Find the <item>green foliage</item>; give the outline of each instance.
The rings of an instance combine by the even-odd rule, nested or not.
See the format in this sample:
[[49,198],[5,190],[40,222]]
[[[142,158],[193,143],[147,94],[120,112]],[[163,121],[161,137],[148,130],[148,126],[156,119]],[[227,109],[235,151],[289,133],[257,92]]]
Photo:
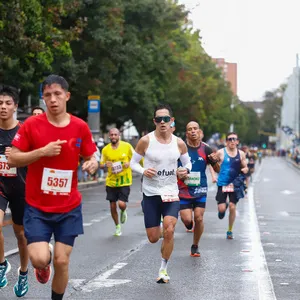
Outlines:
[[[207,137],[215,132],[226,133],[232,121],[242,137],[250,141],[255,138],[249,129],[256,121],[254,112],[238,104],[238,100],[234,98],[229,86],[224,80],[221,72],[203,48],[199,31],[194,30],[184,7],[171,0],[42,0],[16,0],[12,1],[0,1],[0,82],[6,82],[21,87],[23,102],[27,94],[32,93],[37,100],[38,83],[49,73],[59,73],[69,81],[72,95],[72,99],[68,104],[69,111],[85,118],[87,113],[87,95],[100,93],[102,101],[101,115],[102,129],[113,123],[119,127],[130,118],[140,133],[153,130],[152,114],[155,106],[160,102],[167,102],[172,106],[176,120],[176,128],[179,133],[184,134],[186,123],[193,119],[199,122]],[[236,104],[233,112],[230,107],[233,100]]]

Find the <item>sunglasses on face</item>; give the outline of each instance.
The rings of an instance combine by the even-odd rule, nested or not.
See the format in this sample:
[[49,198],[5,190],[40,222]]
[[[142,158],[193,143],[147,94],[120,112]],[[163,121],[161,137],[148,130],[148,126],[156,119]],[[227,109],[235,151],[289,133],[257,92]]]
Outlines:
[[170,116],[162,116],[160,117],[155,117],[155,119],[154,117],[155,123],[161,123],[163,121],[166,123],[170,122],[171,118]]
[[230,142],[235,141],[239,140],[235,137],[231,137],[226,139],[228,141],[232,141]]

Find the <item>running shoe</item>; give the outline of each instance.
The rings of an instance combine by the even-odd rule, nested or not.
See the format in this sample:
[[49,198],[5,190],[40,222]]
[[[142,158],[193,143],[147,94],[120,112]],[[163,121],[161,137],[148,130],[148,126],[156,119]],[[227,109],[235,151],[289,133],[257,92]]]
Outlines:
[[120,224],[119,223],[116,227],[116,232],[115,230],[114,236],[121,236],[122,235],[121,228]]
[[0,268],[0,288],[2,288],[6,287],[7,283],[8,283],[6,275],[11,269],[11,265],[10,264],[7,260],[8,259],[5,259],[6,263],[6,265],[4,266],[1,265]]
[[231,231],[227,231],[227,239],[233,239],[233,233]]
[[223,213],[219,212],[218,213],[218,217],[219,219],[223,219],[225,217],[226,211],[228,207],[229,204],[226,202],[226,208],[224,212]]
[[[34,271],[37,281],[41,283],[41,284],[45,284],[50,280],[52,271],[51,265],[50,264],[43,269],[34,269]],[[53,253],[53,248],[52,244],[49,243],[49,248],[51,257],[52,259]]]
[[158,278],[157,279],[157,283],[168,283],[170,280],[170,278],[167,273],[166,269],[160,269]]
[[127,219],[127,214],[126,210],[122,211],[124,210],[121,210],[121,214],[120,219],[122,224],[126,223]]
[[18,270],[18,280],[14,287],[14,292],[17,297],[21,297],[25,296],[28,291],[29,288],[28,283],[28,278],[27,274],[25,275],[20,275],[20,267]]
[[191,247],[191,251],[190,256],[195,257],[200,257],[200,253],[198,249],[198,245],[192,245]]

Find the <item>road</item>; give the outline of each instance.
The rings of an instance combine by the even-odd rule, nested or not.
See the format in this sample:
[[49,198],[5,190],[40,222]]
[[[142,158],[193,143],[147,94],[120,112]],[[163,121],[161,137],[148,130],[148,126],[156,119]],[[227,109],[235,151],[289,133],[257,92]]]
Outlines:
[[[131,193],[128,214],[128,221],[123,227],[123,236],[113,237],[114,226],[109,213],[109,206],[105,198],[105,189],[104,185],[82,191],[85,234],[77,239],[71,258],[69,285],[64,299],[115,300],[151,300],[156,299],[187,300],[191,299],[214,300],[300,300],[300,263],[299,259],[300,247],[300,207],[299,203],[300,189],[299,181],[300,172],[281,158],[266,158],[256,170],[253,183],[246,198],[240,201],[236,223],[233,229],[235,240],[226,240],[227,216],[221,221],[217,218],[215,197],[216,187],[210,185],[205,221],[205,230],[200,245],[201,258],[193,258],[189,256],[192,234],[186,233],[181,221],[178,222],[175,235],[175,248],[168,269],[171,280],[169,284],[160,285],[155,282],[160,264],[160,242],[153,244],[147,242],[140,204],[141,196],[139,178],[135,179]],[[50,299],[51,287],[50,283],[43,285],[36,283],[31,265],[30,268],[30,290],[24,299]],[[17,278],[18,254],[8,256],[13,269],[8,275],[9,285],[0,291],[0,299],[14,299],[12,288]],[[10,226],[5,226],[4,231],[6,252],[16,248],[16,243]]]

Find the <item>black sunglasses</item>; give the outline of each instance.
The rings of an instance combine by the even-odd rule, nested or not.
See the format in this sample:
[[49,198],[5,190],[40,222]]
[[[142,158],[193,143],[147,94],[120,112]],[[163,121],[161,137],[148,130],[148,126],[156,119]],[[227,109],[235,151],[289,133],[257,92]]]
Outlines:
[[163,121],[166,123],[170,122],[171,118],[170,116],[162,116],[160,117],[155,117],[155,119],[154,117],[155,123],[161,123]]
[[234,137],[230,137],[230,138],[225,139],[228,141],[237,141],[238,139]]

